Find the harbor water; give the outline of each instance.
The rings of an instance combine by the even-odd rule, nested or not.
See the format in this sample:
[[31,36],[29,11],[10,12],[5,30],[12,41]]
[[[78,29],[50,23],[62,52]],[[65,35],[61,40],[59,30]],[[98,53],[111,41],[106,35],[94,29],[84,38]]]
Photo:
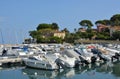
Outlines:
[[57,70],[53,71],[45,70],[37,69],[29,68],[22,66],[18,67],[20,66],[6,66],[0,67],[0,79],[120,79],[120,62],[109,62],[105,63],[101,63],[91,64],[84,66],[79,66],[78,68],[64,69]]

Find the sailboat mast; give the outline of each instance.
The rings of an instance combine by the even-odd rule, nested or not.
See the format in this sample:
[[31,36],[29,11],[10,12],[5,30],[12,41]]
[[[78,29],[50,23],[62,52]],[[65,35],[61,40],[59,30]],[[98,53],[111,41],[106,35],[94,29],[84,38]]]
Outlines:
[[2,35],[2,30],[0,29],[1,36],[2,44],[4,44],[3,33]]

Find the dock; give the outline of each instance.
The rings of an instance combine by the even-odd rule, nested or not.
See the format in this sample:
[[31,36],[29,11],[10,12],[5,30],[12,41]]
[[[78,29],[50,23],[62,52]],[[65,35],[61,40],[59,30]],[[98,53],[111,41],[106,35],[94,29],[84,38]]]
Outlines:
[[0,65],[7,63],[21,63],[22,61],[22,59],[34,56],[37,56],[39,54],[35,54],[33,55],[29,55],[17,56],[1,56],[0,59]]
[[9,63],[10,62],[11,63],[22,62],[22,58],[16,57],[18,58],[9,58],[5,57],[7,58],[0,58],[0,63]]

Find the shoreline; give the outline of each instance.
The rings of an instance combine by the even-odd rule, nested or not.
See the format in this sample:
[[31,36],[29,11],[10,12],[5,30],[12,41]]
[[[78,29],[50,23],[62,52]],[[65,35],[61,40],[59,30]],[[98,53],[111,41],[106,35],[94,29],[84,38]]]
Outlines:
[[92,44],[97,43],[104,43],[108,44],[106,43],[111,44],[120,44],[120,41],[112,40],[75,40],[74,44],[75,43],[78,44],[76,43],[80,44],[79,43],[83,44],[86,43],[84,44],[89,43],[87,44],[92,43],[94,43]]

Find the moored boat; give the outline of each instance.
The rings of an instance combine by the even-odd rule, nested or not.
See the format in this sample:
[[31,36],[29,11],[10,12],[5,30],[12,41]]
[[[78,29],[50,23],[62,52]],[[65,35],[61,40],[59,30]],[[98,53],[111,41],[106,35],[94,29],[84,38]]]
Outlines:
[[58,66],[55,62],[56,59],[54,59],[54,60],[49,58],[44,55],[37,55],[39,56],[35,56],[24,59],[23,60],[26,66],[30,67],[43,69],[52,70],[58,69]]

